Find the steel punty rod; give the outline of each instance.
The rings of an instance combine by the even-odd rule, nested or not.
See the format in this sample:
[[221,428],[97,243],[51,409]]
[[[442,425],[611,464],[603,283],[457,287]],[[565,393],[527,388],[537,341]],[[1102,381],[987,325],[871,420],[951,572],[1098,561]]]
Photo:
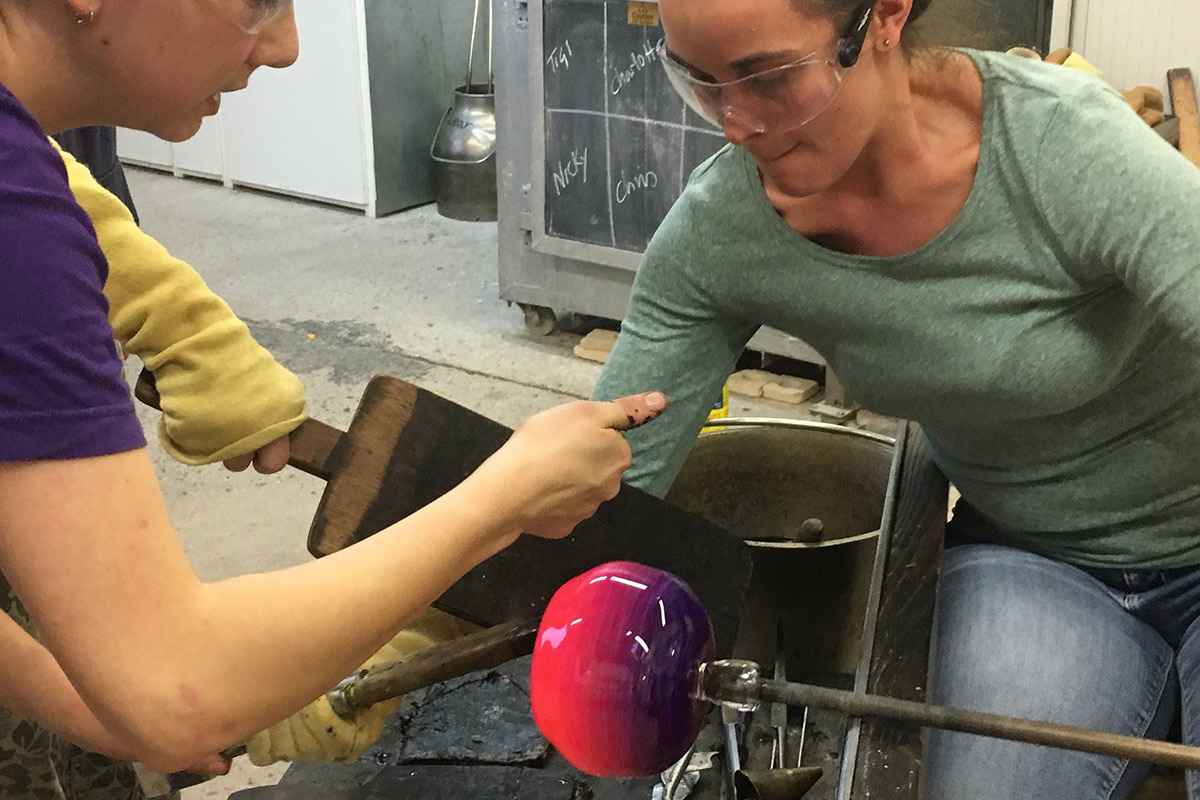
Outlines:
[[359,711],[379,702],[401,696],[411,691],[484,669],[489,669],[532,652],[539,623],[535,617],[499,625],[449,641],[349,677],[327,694],[334,711],[343,717],[352,718]]
[[871,717],[910,723],[926,727],[976,734],[996,738],[1143,761],[1189,769],[1200,769],[1200,748],[1044,722],[777,680],[759,678],[757,664],[741,661],[708,662],[700,667],[700,692],[708,701],[750,709],[764,702],[780,702],[790,705],[834,710],[852,717]]

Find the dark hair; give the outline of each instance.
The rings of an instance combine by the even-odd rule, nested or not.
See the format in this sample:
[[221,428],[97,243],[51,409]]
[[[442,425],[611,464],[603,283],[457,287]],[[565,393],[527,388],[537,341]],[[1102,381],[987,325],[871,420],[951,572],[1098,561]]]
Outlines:
[[[840,31],[849,25],[856,12],[862,8],[863,0],[792,0],[794,6],[799,10],[819,15],[833,20]],[[923,15],[933,0],[913,0],[912,7],[905,28],[915,23]]]

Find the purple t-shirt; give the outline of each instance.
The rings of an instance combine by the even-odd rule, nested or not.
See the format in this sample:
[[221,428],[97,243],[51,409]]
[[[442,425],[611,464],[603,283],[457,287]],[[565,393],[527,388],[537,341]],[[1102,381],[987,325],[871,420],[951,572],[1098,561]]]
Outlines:
[[72,197],[63,162],[36,121],[4,86],[0,86],[0,462],[70,459],[119,453],[145,446],[145,438],[135,414],[108,320],[108,303],[102,291],[108,268],[89,218]]

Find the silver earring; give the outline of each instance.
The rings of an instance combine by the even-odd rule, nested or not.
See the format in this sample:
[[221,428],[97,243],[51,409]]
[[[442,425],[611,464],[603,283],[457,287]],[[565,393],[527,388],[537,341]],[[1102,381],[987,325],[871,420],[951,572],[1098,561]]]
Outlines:
[[890,45],[891,44],[890,39],[886,38],[885,38],[883,43],[885,47]]
[[77,25],[82,26],[90,25],[95,19],[97,12],[96,10],[92,10],[87,13],[77,13],[76,20]]

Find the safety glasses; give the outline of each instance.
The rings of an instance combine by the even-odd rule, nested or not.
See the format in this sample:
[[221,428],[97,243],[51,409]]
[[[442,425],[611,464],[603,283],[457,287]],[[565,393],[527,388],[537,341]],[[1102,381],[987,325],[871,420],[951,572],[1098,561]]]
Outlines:
[[839,89],[846,71],[857,62],[863,46],[873,7],[873,0],[857,8],[850,25],[840,38],[823,50],[812,53],[794,62],[729,82],[714,82],[695,77],[691,68],[681,63],[670,53],[665,40],[659,44],[658,55],[672,85],[691,109],[708,122],[721,129],[728,121],[759,134],[770,131],[786,132],[798,129],[820,115],[831,104]]
[[212,5],[225,17],[247,34],[256,35],[269,23],[289,9],[292,5],[292,0],[206,0]]

